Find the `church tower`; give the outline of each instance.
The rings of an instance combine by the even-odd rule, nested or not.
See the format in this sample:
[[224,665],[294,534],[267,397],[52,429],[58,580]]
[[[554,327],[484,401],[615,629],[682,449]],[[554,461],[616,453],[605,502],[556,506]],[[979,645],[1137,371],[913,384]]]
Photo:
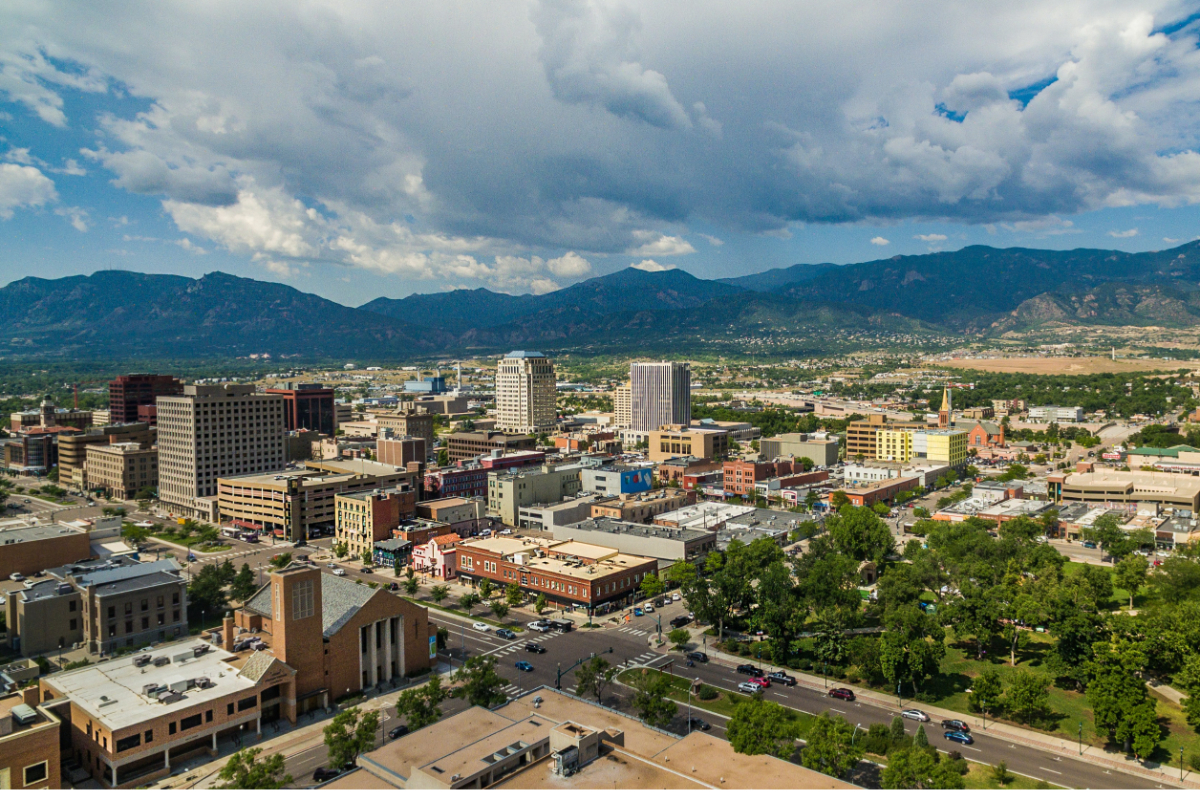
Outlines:
[[944,387],[941,406],[938,417],[939,421],[938,423],[940,428],[947,428],[951,427],[952,421],[952,415],[951,396],[949,387]]

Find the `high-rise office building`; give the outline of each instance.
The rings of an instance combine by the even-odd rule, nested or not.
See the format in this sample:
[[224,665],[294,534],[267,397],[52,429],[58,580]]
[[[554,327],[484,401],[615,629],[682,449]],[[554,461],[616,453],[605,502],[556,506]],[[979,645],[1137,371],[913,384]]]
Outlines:
[[276,394],[284,398],[285,425],[287,430],[308,430],[334,436],[337,429],[334,394],[334,390],[317,383],[305,383],[285,382],[264,390],[269,394]]
[[655,431],[664,425],[688,425],[691,420],[690,364],[681,362],[633,362],[630,368],[630,428],[641,431]]
[[196,510],[196,498],[216,495],[218,478],[280,470],[286,465],[284,398],[278,395],[257,393],[254,385],[185,386],[183,396],[159,398],[158,408],[159,496],[161,502],[173,511],[189,515]]
[[535,434],[554,431],[557,424],[555,373],[553,363],[542,353],[533,351],[513,351],[499,361],[496,376],[495,389],[497,428],[508,433]]
[[613,422],[616,428],[630,429],[632,425],[631,390],[630,384],[624,384],[614,389],[614,413]]
[[145,374],[120,375],[109,383],[109,424],[126,424],[139,422],[139,406],[150,407],[156,405],[156,398],[160,396],[177,396],[183,394],[183,382],[169,375]]

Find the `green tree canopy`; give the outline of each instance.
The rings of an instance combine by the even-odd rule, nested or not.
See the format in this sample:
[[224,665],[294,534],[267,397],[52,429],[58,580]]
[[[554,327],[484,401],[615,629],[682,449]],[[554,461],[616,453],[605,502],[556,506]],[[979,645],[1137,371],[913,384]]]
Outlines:
[[439,720],[442,715],[441,704],[448,697],[448,693],[442,686],[440,678],[436,673],[422,686],[402,692],[397,699],[396,710],[399,715],[403,716],[411,732],[427,726]]
[[801,762],[804,767],[839,778],[856,766],[861,759],[864,752],[863,744],[855,741],[854,728],[840,716],[831,716],[826,712],[815,718],[806,735],[806,743],[801,752]]
[[328,751],[330,765],[336,769],[343,769],[355,763],[360,754],[371,749],[374,745],[379,724],[379,711],[363,713],[358,707],[353,707],[339,713],[324,729],[324,741]]
[[776,703],[757,698],[737,703],[727,727],[728,740],[735,752],[747,755],[769,754],[786,760],[794,754],[800,733],[800,728],[796,713]]
[[258,756],[262,753],[262,748],[250,748],[234,753],[221,769],[217,776],[224,782],[217,788],[224,789],[247,790],[271,790],[280,789],[292,782],[292,775],[286,774],[283,754],[277,753],[259,761]]
[[468,659],[455,675],[457,684],[450,692],[451,696],[468,700],[470,704],[487,708],[505,701],[508,697],[498,688],[509,683],[507,679],[500,677],[495,670],[496,659],[490,656],[476,656]]
[[669,697],[671,683],[668,676],[658,671],[645,669],[639,672],[633,673],[628,682],[635,692],[631,702],[640,719],[648,725],[664,729],[677,714],[677,706]]
[[599,656],[595,656],[580,666],[576,673],[576,683],[575,692],[579,697],[588,694],[593,695],[597,703],[602,702],[602,695],[616,677],[617,669],[611,666],[606,660]]

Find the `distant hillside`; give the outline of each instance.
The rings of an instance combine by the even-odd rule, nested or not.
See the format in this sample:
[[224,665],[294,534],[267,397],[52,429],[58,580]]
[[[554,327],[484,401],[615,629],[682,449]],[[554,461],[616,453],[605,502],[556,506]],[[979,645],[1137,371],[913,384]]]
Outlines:
[[839,269],[839,265],[828,263],[820,264],[797,264],[784,268],[777,268],[745,276],[717,279],[721,282],[748,290],[764,292],[792,284],[802,283],[830,270]]

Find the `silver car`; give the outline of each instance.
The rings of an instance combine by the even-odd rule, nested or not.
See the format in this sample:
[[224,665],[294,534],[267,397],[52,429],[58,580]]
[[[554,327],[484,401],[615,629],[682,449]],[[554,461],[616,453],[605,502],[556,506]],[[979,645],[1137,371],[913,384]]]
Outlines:
[[924,723],[930,721],[930,717],[923,711],[916,709],[907,709],[902,711],[900,716],[903,718],[913,720]]

